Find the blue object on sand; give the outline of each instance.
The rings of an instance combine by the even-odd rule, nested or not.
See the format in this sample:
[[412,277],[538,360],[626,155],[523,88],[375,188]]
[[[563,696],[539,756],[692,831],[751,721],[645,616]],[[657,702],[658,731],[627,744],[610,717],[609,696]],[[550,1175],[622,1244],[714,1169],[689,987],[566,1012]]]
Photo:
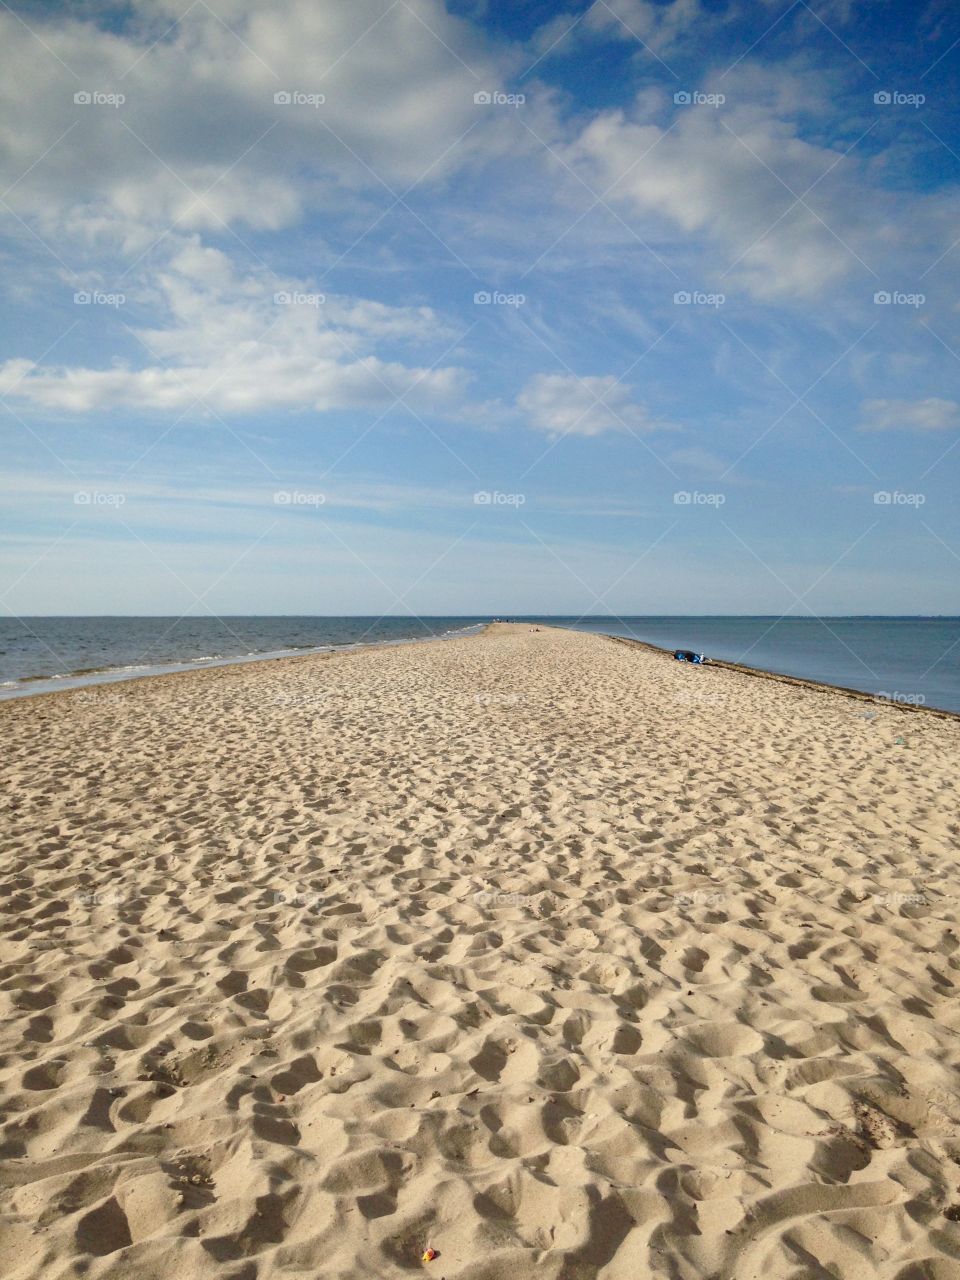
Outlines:
[[680,650],[676,650],[674,656],[676,660],[698,664],[703,664],[705,661],[705,656],[702,654],[698,654],[692,651]]

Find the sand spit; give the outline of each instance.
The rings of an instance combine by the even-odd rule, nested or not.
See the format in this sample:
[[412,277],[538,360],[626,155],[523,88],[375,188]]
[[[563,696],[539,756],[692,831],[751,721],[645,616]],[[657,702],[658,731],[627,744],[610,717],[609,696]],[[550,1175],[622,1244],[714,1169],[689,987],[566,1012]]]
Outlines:
[[438,1280],[634,1280],[960,1277],[959,722],[730,670],[695,669],[648,650],[585,634],[498,624],[479,636],[423,645],[223,667],[0,705],[3,752],[0,987],[0,1274],[7,1280],[175,1280],[433,1276]]

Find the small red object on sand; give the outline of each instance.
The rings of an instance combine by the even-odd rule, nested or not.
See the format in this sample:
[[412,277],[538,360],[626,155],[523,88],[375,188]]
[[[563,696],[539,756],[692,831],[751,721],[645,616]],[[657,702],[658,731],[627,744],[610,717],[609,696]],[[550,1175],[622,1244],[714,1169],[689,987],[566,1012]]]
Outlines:
[[427,1262],[432,1261],[437,1258],[438,1254],[436,1250],[429,1246],[422,1254],[422,1261]]

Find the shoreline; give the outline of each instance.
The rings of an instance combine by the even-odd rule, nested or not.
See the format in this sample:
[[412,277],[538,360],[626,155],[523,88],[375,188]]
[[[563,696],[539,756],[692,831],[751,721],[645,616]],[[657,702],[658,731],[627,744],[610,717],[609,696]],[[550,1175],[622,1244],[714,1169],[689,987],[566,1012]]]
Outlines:
[[[317,647],[303,650],[283,650],[213,659],[200,659],[186,663],[165,663],[162,669],[144,669],[138,674],[122,674],[126,668],[109,668],[97,671],[97,677],[86,679],[81,671],[61,676],[41,676],[24,678],[15,688],[0,688],[0,707],[8,703],[18,703],[28,699],[76,693],[127,684],[179,676],[193,675],[204,671],[249,666],[307,658],[326,658],[375,649],[387,649],[402,645],[440,643],[481,634],[491,624],[472,624],[467,628],[442,635],[418,636]],[[53,688],[36,689],[19,687],[35,683],[56,684]],[[97,669],[91,669],[91,678]]]
[[[383,651],[413,645],[441,643],[478,638],[497,625],[595,636],[602,640],[652,653],[674,662],[673,650],[642,640],[599,632],[591,632],[545,623],[491,621],[445,635],[377,641],[310,650],[219,659],[199,665],[176,665],[171,669],[126,676],[104,674],[104,678],[73,683],[50,689],[0,691],[0,708],[7,704],[18,704],[36,698],[50,698],[176,677],[197,675],[205,671],[248,667],[309,659],[328,659],[368,651]],[[856,688],[709,657],[696,671],[720,670],[865,702],[879,708],[900,710],[910,715],[922,714],[955,722],[960,721],[960,712],[925,704],[908,703],[884,698]],[[61,677],[66,681],[74,677]]]
[[[708,657],[707,661],[697,670],[721,669],[748,676],[771,680],[784,685],[792,685],[816,691],[832,693],[868,702],[876,706],[896,709],[909,713],[923,713],[946,718],[952,721],[960,721],[960,713],[926,704],[908,703],[884,698],[866,691],[805,677],[798,677],[784,673]],[[645,649],[665,656],[673,660],[673,650],[666,649],[648,642],[629,638],[598,633],[604,638],[625,646]]]

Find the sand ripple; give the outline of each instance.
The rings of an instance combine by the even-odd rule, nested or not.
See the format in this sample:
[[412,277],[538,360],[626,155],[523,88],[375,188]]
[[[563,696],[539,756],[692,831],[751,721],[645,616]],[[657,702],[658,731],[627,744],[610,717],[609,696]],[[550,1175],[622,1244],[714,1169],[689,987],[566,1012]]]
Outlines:
[[225,668],[5,705],[0,1057],[2,1185],[0,1272],[11,1280],[405,1276],[420,1270],[447,1280],[840,1277],[960,1277],[960,1118],[956,781],[960,726],[837,695],[728,672],[698,670],[592,636],[500,626],[478,637],[425,646]]

